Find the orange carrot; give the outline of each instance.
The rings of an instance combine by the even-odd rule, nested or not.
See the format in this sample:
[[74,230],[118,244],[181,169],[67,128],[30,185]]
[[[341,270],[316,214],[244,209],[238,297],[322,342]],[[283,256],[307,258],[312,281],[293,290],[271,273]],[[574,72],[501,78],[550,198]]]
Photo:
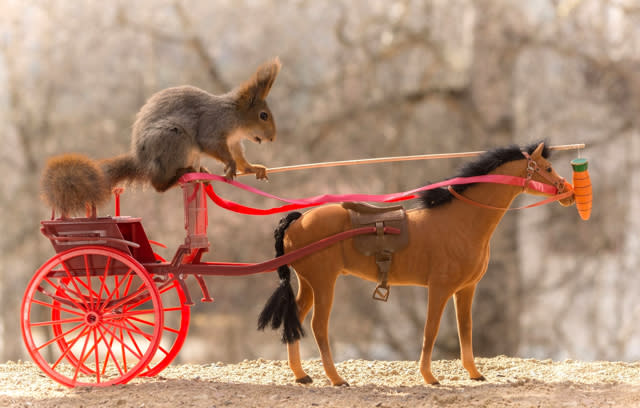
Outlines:
[[590,177],[588,171],[588,159],[580,158],[570,161],[573,168],[573,179],[574,195],[577,209],[581,218],[584,220],[589,220],[592,207],[592,187]]

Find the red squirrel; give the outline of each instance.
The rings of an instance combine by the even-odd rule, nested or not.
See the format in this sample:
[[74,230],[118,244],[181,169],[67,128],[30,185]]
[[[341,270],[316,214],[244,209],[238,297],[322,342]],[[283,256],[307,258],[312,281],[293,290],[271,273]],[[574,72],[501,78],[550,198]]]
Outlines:
[[[131,149],[128,153],[94,163],[86,157],[72,154],[52,159],[45,168],[41,183],[44,200],[55,210],[61,211],[63,217],[82,210],[89,204],[98,205],[106,199],[102,196],[103,191],[109,191],[120,182],[127,181],[149,182],[158,192],[163,192],[175,185],[180,177],[188,172],[209,171],[200,165],[200,154],[204,153],[222,162],[227,181],[233,179],[239,170],[242,174],[255,173],[257,179],[267,179],[266,166],[249,163],[244,156],[243,140],[248,139],[258,143],[275,140],[276,132],[275,121],[266,100],[268,94],[282,65],[277,57],[262,64],[250,78],[229,92],[221,95],[214,95],[193,86],[182,86],[165,89],[152,95],[139,111],[133,124]],[[87,188],[90,180],[101,185],[94,188]],[[78,176],[77,185],[72,182],[74,174]]]

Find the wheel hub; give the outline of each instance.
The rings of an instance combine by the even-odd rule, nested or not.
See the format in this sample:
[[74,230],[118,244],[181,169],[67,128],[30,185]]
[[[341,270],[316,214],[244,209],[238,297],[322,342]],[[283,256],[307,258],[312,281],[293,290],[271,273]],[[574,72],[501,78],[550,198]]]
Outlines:
[[89,311],[85,316],[85,323],[90,326],[97,326],[101,321],[101,314],[95,311]]

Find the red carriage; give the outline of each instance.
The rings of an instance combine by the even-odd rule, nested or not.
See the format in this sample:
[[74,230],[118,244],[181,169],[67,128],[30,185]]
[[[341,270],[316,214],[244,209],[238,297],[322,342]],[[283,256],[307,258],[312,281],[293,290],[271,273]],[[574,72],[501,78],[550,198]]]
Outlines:
[[25,344],[33,360],[53,379],[67,386],[92,385],[109,385],[125,383],[135,377],[156,375],[174,359],[182,346],[188,331],[192,299],[184,280],[188,275],[194,276],[202,290],[204,302],[212,301],[203,276],[239,276],[272,271],[280,265],[354,235],[374,232],[372,228],[361,228],[320,241],[299,252],[258,264],[202,262],[201,257],[209,248],[207,233],[207,185],[198,181],[182,184],[184,199],[186,239],[169,262],[154,253],[152,245],[160,245],[148,239],[140,218],[124,216],[61,219],[42,221],[41,231],[51,242],[57,254],[40,267],[28,285],[22,305],[22,333]]

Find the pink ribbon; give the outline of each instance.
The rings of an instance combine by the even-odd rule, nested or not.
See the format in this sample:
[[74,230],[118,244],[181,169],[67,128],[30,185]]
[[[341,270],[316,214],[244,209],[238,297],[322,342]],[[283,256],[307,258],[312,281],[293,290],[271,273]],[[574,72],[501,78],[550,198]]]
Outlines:
[[[491,183],[511,185],[524,187],[527,181],[525,178],[506,175],[485,175],[469,177],[458,177],[403,192],[388,194],[327,194],[299,199],[289,199],[276,196],[234,180],[228,181],[221,176],[205,173],[189,173],[182,176],[179,180],[181,184],[193,181],[215,181],[224,182],[246,191],[283,202],[288,203],[288,205],[266,209],[261,209],[245,206],[222,198],[216,194],[210,184],[206,189],[209,196],[216,204],[230,210],[246,214],[263,215],[278,213],[330,203],[349,201],[384,202],[396,202],[416,198],[416,193],[437,188],[456,185],[476,183]],[[539,182],[530,180],[527,186],[530,189],[550,195],[555,195],[557,190],[554,186]]]

